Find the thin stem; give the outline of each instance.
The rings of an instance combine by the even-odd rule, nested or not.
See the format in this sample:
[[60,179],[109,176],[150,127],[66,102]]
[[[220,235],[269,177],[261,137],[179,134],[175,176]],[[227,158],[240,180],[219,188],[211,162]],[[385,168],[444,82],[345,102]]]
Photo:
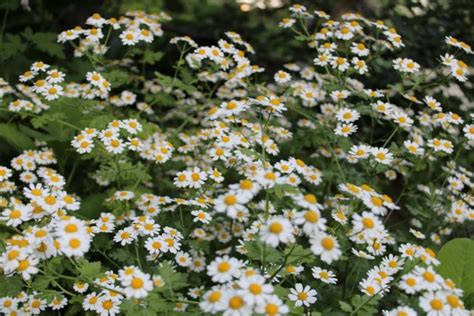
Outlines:
[[134,246],[135,250],[135,252],[139,266],[141,270],[143,270],[143,266],[141,260],[138,247],[136,243]]
[[53,284],[59,288],[62,289],[60,290],[66,294],[70,295],[72,297],[76,296],[76,294],[72,293],[71,292],[67,290],[63,287],[56,281],[53,281]]
[[70,173],[66,183],[66,188],[71,184],[72,180],[73,177],[77,169],[77,168],[79,161],[80,160],[76,160],[73,165],[73,167]]
[[389,136],[385,142],[382,147],[385,148],[386,146],[389,142],[394,136],[398,130],[399,128],[399,126],[397,126],[393,131],[390,136]]
[[68,122],[63,121],[59,119],[54,120],[59,123],[72,128],[76,130],[81,131],[82,129],[75,125]]
[[296,244],[295,242],[292,246],[292,247],[288,253],[284,258],[284,260],[283,262],[277,270],[270,276],[269,281],[271,281],[286,265],[289,257],[292,253],[296,246]]

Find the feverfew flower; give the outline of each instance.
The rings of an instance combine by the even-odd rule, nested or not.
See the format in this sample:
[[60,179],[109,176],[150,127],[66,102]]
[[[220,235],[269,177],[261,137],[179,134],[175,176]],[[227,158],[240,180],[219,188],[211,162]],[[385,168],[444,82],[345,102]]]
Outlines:
[[272,247],[277,247],[281,243],[289,243],[294,242],[293,227],[289,220],[285,218],[281,217],[273,217],[268,220],[266,224],[262,227],[261,232],[261,240]]
[[295,288],[290,289],[290,295],[289,293],[288,297],[290,300],[295,302],[295,306],[304,306],[308,307],[316,302],[317,298],[316,297],[317,292],[313,289],[312,289],[308,286],[304,286],[300,283],[296,283]]
[[310,241],[311,249],[313,253],[320,256],[322,261],[330,264],[334,261],[338,260],[342,253],[339,248],[339,244],[336,238],[330,235],[323,234],[319,234],[312,237]]

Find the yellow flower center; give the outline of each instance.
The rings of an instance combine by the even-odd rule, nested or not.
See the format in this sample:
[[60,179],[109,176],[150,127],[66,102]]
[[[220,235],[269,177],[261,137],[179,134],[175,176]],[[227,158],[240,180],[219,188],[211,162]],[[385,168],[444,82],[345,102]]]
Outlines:
[[74,238],[70,240],[69,244],[71,248],[76,249],[80,247],[81,243],[79,239],[75,238]]
[[280,234],[283,230],[283,225],[281,223],[277,222],[273,222],[269,227],[269,231],[274,234]]
[[321,244],[324,249],[329,250],[333,249],[334,247],[334,243],[333,239],[329,237],[325,237],[324,239],[323,237]]
[[53,205],[56,204],[56,198],[54,196],[50,195],[48,196],[44,199],[44,202],[49,205]]
[[133,279],[132,279],[131,283],[131,287],[134,289],[139,289],[143,288],[144,284],[144,283],[143,279],[139,278],[135,278]]
[[227,195],[224,200],[224,203],[229,206],[235,205],[237,202],[237,197],[234,195]]
[[220,273],[224,273],[228,271],[229,269],[230,271],[231,265],[227,262],[225,261],[218,264],[218,270]]
[[20,260],[19,263],[18,267],[18,271],[24,271],[28,268],[30,264],[28,260],[26,259],[24,260]]
[[457,296],[453,295],[448,295],[447,297],[447,301],[449,305],[453,308],[456,308],[461,306],[460,300],[459,300]]
[[222,293],[219,291],[214,291],[209,295],[208,300],[209,302],[214,303],[218,301],[222,297]]
[[364,227],[369,229],[373,228],[375,224],[373,220],[370,218],[364,218],[362,221],[362,222],[364,226]]
[[262,292],[262,288],[259,284],[255,283],[253,283],[249,286],[249,290],[252,294],[257,295],[261,293]]
[[78,231],[78,228],[76,224],[70,223],[65,226],[65,231],[68,233],[74,233]]
[[111,300],[107,300],[102,303],[102,307],[106,310],[110,310],[113,306],[113,302]]
[[309,210],[304,214],[304,218],[309,222],[313,223],[317,222],[319,218],[318,214],[314,211]]
[[442,310],[443,306],[443,304],[441,300],[437,299],[433,299],[430,303],[431,307],[435,310],[440,311],[438,310]]
[[229,301],[229,307],[232,309],[240,309],[244,304],[244,303],[243,299],[239,296],[233,296]]
[[432,273],[428,271],[427,271],[423,273],[423,277],[426,281],[430,282],[434,282],[435,280],[435,275]]
[[308,294],[305,292],[299,292],[297,296],[298,296],[298,299],[304,301],[308,298]]
[[277,305],[272,303],[268,303],[265,308],[266,314],[271,315],[277,315],[279,311],[279,309]]
[[15,219],[17,219],[21,217],[22,213],[18,210],[13,210],[10,214],[10,218]]

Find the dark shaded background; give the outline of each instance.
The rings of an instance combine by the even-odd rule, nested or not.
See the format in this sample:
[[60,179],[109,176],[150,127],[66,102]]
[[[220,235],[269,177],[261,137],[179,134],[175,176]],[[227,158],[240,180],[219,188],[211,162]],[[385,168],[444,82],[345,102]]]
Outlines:
[[[0,0],[0,18],[4,27],[2,39],[9,34],[19,34],[29,27],[35,32],[47,32],[58,33],[63,30],[79,25],[84,25],[86,18],[96,12],[106,17],[117,16],[129,9],[142,9],[150,12],[165,11],[173,17],[173,21],[164,25],[165,35],[162,41],[156,44],[160,50],[164,49],[167,54],[163,62],[156,66],[163,72],[171,69],[170,64],[177,59],[176,51],[167,44],[163,41],[177,35],[189,35],[202,45],[215,43],[228,29],[238,32],[255,47],[257,53],[254,60],[258,64],[270,70],[278,70],[283,63],[303,58],[309,52],[300,43],[290,40],[286,31],[277,27],[278,22],[288,15],[288,6],[296,1],[281,0],[283,6],[279,8],[255,9],[245,12],[240,9],[242,5],[233,0],[89,0],[75,1],[41,0],[28,1],[28,7],[20,5],[20,0]],[[311,10],[322,9],[335,16],[351,11],[359,12],[368,18],[390,20],[404,38],[406,43],[410,43],[410,56],[426,67],[435,63],[436,59],[444,50],[442,43],[446,34],[454,36],[470,44],[474,44],[474,3],[470,0],[425,0],[421,1],[411,0],[392,1],[388,0],[303,0],[297,2],[304,4]],[[58,62],[58,56],[48,56],[47,52],[39,51],[27,43],[27,49],[7,60],[2,60],[0,73],[7,78],[15,78],[35,60],[40,57],[47,61]],[[59,60],[64,67],[76,67],[70,63],[70,48]],[[270,0],[259,0],[263,3],[275,2]],[[422,3],[429,3],[428,8],[424,7]],[[417,15],[417,11],[423,11],[422,15]]]

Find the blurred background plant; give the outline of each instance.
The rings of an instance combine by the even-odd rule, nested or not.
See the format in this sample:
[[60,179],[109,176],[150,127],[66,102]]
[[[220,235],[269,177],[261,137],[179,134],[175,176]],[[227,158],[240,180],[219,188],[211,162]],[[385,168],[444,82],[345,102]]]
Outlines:
[[[199,43],[203,45],[214,43],[228,30],[236,31],[254,46],[257,52],[255,57],[258,64],[271,70],[278,70],[284,62],[289,62],[306,51],[303,46],[295,41],[289,41],[287,36],[280,36],[283,31],[276,23],[287,15],[286,7],[296,1],[282,0],[106,0],[101,1],[87,0],[81,1],[29,0],[1,0],[0,5],[0,13],[2,26],[1,41],[1,75],[6,79],[13,78],[41,55],[46,60],[62,60],[65,67],[81,67],[76,64],[71,65],[70,52],[64,51],[62,45],[56,44],[56,37],[59,32],[81,24],[87,17],[96,12],[106,16],[117,16],[127,10],[138,9],[150,12],[165,11],[173,17],[173,21],[164,26],[165,40],[178,35],[189,35]],[[348,11],[357,12],[371,19],[390,20],[411,46],[407,50],[411,52],[411,57],[426,67],[433,66],[442,50],[441,45],[445,35],[450,35],[472,44],[474,40],[474,11],[471,0],[340,0],[336,1],[320,0],[301,0],[300,3],[314,9],[324,10],[335,17]],[[170,49],[166,56],[171,60],[177,60],[176,50]],[[160,63],[159,67],[165,67],[166,63]]]

